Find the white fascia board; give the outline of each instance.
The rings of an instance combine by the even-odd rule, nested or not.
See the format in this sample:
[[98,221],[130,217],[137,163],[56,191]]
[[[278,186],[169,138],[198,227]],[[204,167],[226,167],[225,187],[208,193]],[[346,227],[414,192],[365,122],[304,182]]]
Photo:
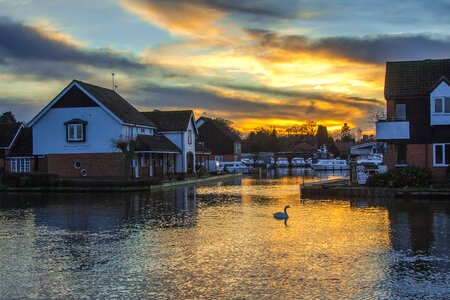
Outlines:
[[133,127],[144,128],[156,130],[156,127],[143,125],[137,124],[128,123],[122,122],[122,125],[131,126]]
[[27,127],[31,127],[41,119],[43,115],[45,115],[59,99],[63,96],[74,86],[78,88],[84,93],[92,100],[115,119],[118,123],[123,124],[124,124],[124,122],[114,114],[99,101],[92,95],[80,85],[74,81],[72,81],[64,90],[45,107],[44,108],[41,112],[32,119],[27,126]]
[[21,124],[16,133],[9,147],[10,149],[13,146],[17,138],[22,130],[25,126],[22,124]]
[[113,113],[111,111],[92,95],[80,85],[78,83],[74,82],[75,85],[97,104],[109,114],[110,114],[118,123],[123,124],[126,123]]
[[75,85],[75,81],[73,81],[61,92],[48,104],[27,124],[27,127],[32,127],[42,116],[46,114],[51,107],[64,95]]
[[157,153],[168,154],[179,154],[182,152],[166,151],[134,151],[134,153],[152,153],[159,154]]

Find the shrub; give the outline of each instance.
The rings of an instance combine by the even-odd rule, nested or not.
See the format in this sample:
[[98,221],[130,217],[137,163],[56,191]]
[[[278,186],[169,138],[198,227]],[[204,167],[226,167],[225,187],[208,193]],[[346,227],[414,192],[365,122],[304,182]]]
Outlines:
[[392,170],[386,173],[382,174],[376,174],[368,178],[367,186],[378,187],[392,187],[396,188],[400,187],[413,186],[427,185],[431,183],[431,174],[429,170],[425,168],[413,166]]

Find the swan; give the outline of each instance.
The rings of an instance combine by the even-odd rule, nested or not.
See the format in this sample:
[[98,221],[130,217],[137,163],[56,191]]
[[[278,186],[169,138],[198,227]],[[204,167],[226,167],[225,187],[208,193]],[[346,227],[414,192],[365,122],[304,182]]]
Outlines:
[[287,209],[291,207],[288,205],[287,204],[284,208],[284,213],[282,212],[277,212],[273,214],[273,215],[275,219],[286,219],[284,220],[288,219]]

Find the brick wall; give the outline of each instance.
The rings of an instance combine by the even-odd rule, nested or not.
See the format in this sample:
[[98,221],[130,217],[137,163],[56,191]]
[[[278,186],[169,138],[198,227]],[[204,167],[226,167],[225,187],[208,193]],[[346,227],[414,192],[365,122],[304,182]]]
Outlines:
[[[50,173],[54,173],[58,174],[62,177],[83,177],[80,170],[85,169],[88,175],[86,177],[124,177],[124,154],[120,153],[99,153],[97,154],[52,154],[47,156],[47,171]],[[81,168],[77,169],[73,166],[77,161],[81,163]]]

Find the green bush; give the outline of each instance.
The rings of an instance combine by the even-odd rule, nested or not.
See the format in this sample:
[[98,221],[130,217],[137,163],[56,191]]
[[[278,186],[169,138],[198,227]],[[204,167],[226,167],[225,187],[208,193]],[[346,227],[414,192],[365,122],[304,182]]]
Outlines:
[[431,173],[427,168],[413,166],[392,170],[386,173],[382,174],[377,174],[370,176],[367,182],[367,186],[378,187],[392,187],[396,188],[410,186],[414,186],[429,185],[431,182]]

